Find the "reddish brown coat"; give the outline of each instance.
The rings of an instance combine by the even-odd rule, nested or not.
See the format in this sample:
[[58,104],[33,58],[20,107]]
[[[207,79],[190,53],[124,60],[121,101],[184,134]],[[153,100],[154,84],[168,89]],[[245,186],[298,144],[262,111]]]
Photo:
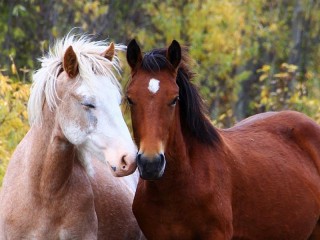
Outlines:
[[[140,178],[133,205],[133,211],[144,234],[149,240],[180,239],[266,239],[320,239],[319,231],[320,201],[320,127],[311,119],[300,113],[290,111],[260,114],[245,120],[230,129],[219,130],[211,126],[203,112],[201,100],[190,82],[191,74],[187,64],[185,52],[182,50],[182,60],[177,70],[173,65],[177,63],[171,59],[177,59],[177,44],[173,42],[168,51],[164,49],[154,50],[142,57],[139,46],[134,41],[129,44],[127,58],[132,70],[132,79],[128,85],[127,93],[131,106],[131,114],[135,138],[141,153],[146,153],[151,156],[163,151],[167,162],[164,174],[159,180],[149,181]],[[158,92],[154,94],[148,91],[147,86],[151,78],[159,79],[160,83]],[[179,91],[180,99],[175,106],[169,104]],[[176,55],[170,58],[172,52]]]

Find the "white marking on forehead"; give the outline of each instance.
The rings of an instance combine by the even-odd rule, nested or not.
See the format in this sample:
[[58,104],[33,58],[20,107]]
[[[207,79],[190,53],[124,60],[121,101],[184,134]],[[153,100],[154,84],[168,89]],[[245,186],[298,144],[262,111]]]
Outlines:
[[151,78],[149,82],[148,89],[149,91],[154,94],[158,92],[156,91],[158,91],[160,87],[159,85],[160,81],[156,79],[152,78],[152,80]]

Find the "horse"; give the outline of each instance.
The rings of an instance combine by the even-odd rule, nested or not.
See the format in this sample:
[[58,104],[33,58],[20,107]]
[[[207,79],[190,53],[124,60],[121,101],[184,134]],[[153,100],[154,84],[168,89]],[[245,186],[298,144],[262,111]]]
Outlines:
[[133,204],[133,212],[140,227],[147,239],[255,239],[263,240],[278,239],[320,239],[320,127],[308,117],[295,111],[286,111],[262,113],[246,119],[227,129],[219,129],[213,126],[208,117],[204,102],[196,86],[192,81],[195,73],[191,69],[191,59],[186,49],[175,40],[166,48],[155,49],[143,54],[134,38],[129,44],[127,50],[127,61],[131,69],[131,76],[125,93],[130,109],[134,136],[138,149],[137,161],[140,177]]
[[41,68],[34,73],[31,93],[28,104],[29,119],[31,128],[16,148],[10,161],[4,178],[0,196],[0,239],[140,239],[141,232],[133,215],[131,207],[139,175],[132,175],[125,179],[113,177],[131,175],[136,168],[135,160],[137,149],[123,118],[120,105],[122,91],[116,76],[120,73],[120,62],[116,52],[124,50],[126,46],[102,41],[95,41],[88,35],[75,35],[70,33],[53,45],[47,54],[41,60]]

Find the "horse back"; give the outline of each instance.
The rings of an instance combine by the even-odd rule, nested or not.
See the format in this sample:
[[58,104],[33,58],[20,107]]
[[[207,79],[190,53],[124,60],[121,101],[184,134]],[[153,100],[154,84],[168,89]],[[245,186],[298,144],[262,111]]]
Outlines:
[[320,212],[320,126],[303,114],[291,111],[284,111],[277,113],[266,113],[257,115],[240,122],[232,128],[221,131],[221,135],[227,147],[226,157],[231,174],[232,192],[233,225],[235,237],[257,239],[272,239],[276,236],[280,239],[305,239],[310,236],[319,218]]
[[229,139],[232,138],[234,143],[246,146],[250,146],[253,150],[257,148],[264,153],[263,149],[270,150],[274,149],[275,153],[279,149],[286,148],[289,155],[297,151],[306,154],[312,161],[319,174],[320,174],[320,126],[307,116],[301,113],[293,111],[283,111],[281,112],[268,112],[255,115],[240,122],[233,127],[225,130],[223,134],[230,135]]

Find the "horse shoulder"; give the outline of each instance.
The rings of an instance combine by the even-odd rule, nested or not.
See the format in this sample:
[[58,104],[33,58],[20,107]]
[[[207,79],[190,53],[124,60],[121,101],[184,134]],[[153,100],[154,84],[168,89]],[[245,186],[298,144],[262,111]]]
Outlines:
[[[76,167],[65,186],[63,191],[54,196],[44,195],[39,190],[36,183],[31,180],[30,176],[34,175],[37,176],[37,169],[30,167],[31,162],[34,155],[29,143],[30,137],[26,136],[17,147],[10,161],[3,184],[1,191],[0,213],[0,235],[6,234],[8,238],[17,239],[22,237],[29,238],[55,238],[58,236],[62,239],[66,239],[62,236],[69,236],[68,239],[81,236],[84,234],[96,234],[94,225],[97,225],[94,210],[92,189],[89,182],[83,179],[84,172],[80,166]],[[80,219],[86,224],[80,226],[74,222]],[[84,188],[82,183],[86,183],[86,188]],[[76,231],[77,235],[73,235]]]

